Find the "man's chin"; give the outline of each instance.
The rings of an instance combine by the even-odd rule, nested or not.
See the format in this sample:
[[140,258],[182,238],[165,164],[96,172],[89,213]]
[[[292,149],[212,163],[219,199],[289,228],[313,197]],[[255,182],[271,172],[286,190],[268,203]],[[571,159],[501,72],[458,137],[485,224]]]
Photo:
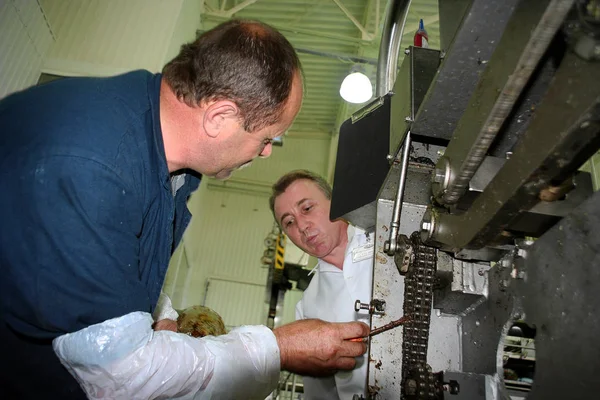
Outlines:
[[215,179],[222,180],[226,180],[230,178],[232,174],[232,171],[230,170],[220,170],[214,177]]
[[238,167],[237,170],[240,170],[248,167],[252,165],[253,161],[254,160],[251,160],[247,162]]
[[217,179],[221,180],[225,180],[231,177],[232,173],[236,170],[240,170],[249,167],[252,163],[252,161],[247,162],[232,170],[233,169],[225,169],[218,172],[214,177]]
[[317,243],[313,245],[298,246],[303,250],[303,251],[311,256],[318,258],[322,258],[328,254],[328,249],[324,248],[321,243]]

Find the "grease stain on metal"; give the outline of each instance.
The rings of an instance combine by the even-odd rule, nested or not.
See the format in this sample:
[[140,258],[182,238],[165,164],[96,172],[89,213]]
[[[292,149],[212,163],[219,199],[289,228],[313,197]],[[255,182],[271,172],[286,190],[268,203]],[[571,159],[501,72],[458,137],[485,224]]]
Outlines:
[[382,253],[378,252],[376,255],[376,259],[378,263],[383,264],[387,264],[388,260],[387,259]]

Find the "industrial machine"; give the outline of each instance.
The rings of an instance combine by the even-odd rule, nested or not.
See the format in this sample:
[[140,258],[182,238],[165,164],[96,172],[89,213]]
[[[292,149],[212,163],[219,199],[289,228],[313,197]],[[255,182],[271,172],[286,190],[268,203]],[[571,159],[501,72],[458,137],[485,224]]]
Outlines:
[[268,305],[267,321],[266,324],[270,329],[281,325],[281,315],[286,291],[292,288],[291,280],[296,283],[296,288],[300,290],[305,290],[309,285],[311,278],[310,271],[306,270],[303,265],[287,262],[285,262],[285,251],[287,238],[280,228],[278,224],[274,221],[272,231],[266,236],[264,243],[266,248],[261,259],[261,263],[269,268],[267,280],[265,301]]
[[[374,230],[376,239],[372,299],[356,299],[378,305],[370,308],[372,329],[405,316],[408,323],[371,338],[369,360],[369,397],[373,399],[587,399],[600,397],[600,294],[600,193],[593,192],[590,175],[579,168],[600,149],[600,2],[596,0],[459,0],[438,2],[442,49],[398,48],[409,1],[391,0],[380,52],[376,99],[345,122],[341,128],[330,218],[345,218],[362,229]],[[401,50],[407,53],[399,69],[395,63]]]

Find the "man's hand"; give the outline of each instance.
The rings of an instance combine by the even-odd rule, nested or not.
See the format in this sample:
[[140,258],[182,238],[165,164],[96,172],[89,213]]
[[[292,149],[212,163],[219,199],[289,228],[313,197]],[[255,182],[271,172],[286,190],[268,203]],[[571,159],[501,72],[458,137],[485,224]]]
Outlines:
[[308,319],[294,322],[274,329],[281,356],[281,369],[304,375],[315,376],[324,376],[333,374],[338,370],[350,370],[354,368],[356,363],[355,357],[362,355],[366,352],[367,344],[361,341],[350,341],[349,339],[369,336],[369,327],[361,322],[331,323],[316,319]]
[[154,323],[153,328],[155,331],[166,330],[177,332],[177,321],[172,320],[168,319],[164,319],[158,321]]

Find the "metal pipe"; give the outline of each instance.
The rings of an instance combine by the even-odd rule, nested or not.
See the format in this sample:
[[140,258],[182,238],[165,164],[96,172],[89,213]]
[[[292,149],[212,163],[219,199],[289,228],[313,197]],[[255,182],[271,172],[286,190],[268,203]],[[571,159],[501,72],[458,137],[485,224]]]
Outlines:
[[404,142],[402,153],[401,169],[397,193],[395,199],[390,230],[389,240],[384,243],[384,251],[391,256],[395,254],[397,250],[397,240],[400,224],[400,217],[402,209],[403,198],[410,152],[411,142],[411,132],[407,131]]
[[378,61],[377,59],[353,55],[338,53],[331,52],[327,52],[305,48],[295,47],[296,52],[335,59],[336,59],[342,62],[357,63],[374,65],[378,65]]
[[296,386],[297,376],[298,375],[294,374],[292,380],[292,387],[290,399],[293,400],[295,395]]
[[387,7],[386,14],[386,21],[382,33],[378,61],[376,92],[376,96],[383,96],[392,90],[397,72],[398,55],[400,50],[400,44],[403,34],[408,9],[411,2],[410,0],[390,0]]
[[[378,62],[376,90],[376,96],[379,97],[383,96],[392,90],[395,80],[397,72],[398,55],[405,25],[407,13],[411,0],[390,0],[386,12],[386,21],[383,29],[379,53]],[[398,186],[398,190],[395,201],[389,239],[384,243],[384,249],[387,254],[392,255],[395,253],[397,246],[397,235],[399,230],[401,210],[409,158],[411,140],[410,131],[408,131],[405,138],[402,156],[402,161],[400,178]]]
[[[279,393],[281,393],[281,389],[283,386],[283,390],[287,392],[287,383],[289,379],[292,374],[293,373],[289,372],[282,384],[277,385],[279,386]],[[277,396],[276,398],[278,398]]]
[[441,199],[443,204],[453,204],[457,202],[466,190],[473,176],[483,161],[492,143],[528,81],[535,68],[551,42],[573,4],[574,0],[553,0],[548,6],[540,21],[531,36],[520,58],[514,71],[509,77],[500,95],[494,105],[488,117],[463,163],[460,170],[455,174],[456,178],[451,180]]

